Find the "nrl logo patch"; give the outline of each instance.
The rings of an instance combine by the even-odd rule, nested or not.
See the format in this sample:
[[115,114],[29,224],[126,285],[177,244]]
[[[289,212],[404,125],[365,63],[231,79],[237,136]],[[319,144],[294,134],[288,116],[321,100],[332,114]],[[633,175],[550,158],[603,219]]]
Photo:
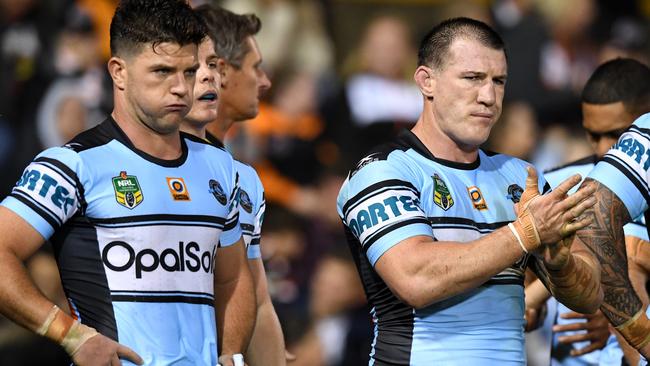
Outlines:
[[507,198],[513,201],[513,203],[518,203],[524,191],[519,185],[515,184],[511,184],[507,189]]
[[215,180],[210,178],[209,183],[209,192],[212,193],[215,198],[220,204],[225,205],[226,205],[227,201],[227,198],[225,193],[223,189],[219,183]]
[[137,177],[132,175],[127,175],[126,171],[121,171],[119,176],[112,178],[112,182],[115,193],[116,201],[121,205],[129,209],[133,209],[143,201],[143,195]]
[[239,203],[242,208],[248,213],[252,213],[252,203],[249,196],[245,190],[241,189],[240,188],[239,195]]
[[454,201],[445,182],[442,180],[438,174],[434,174],[433,178],[434,186],[433,197],[434,203],[445,211],[452,207],[454,203]]

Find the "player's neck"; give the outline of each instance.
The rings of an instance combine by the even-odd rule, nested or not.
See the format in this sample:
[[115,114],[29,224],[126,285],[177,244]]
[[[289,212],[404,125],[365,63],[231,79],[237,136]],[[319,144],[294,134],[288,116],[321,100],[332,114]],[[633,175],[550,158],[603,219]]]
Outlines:
[[111,115],[118,125],[137,149],[147,154],[162,160],[174,160],[179,158],[183,154],[178,130],[168,134],[161,134],[156,132],[137,119],[135,113],[131,113],[122,106],[118,98],[115,98],[115,107]]
[[182,122],[180,129],[182,131],[198,137],[205,140],[206,138],[206,126],[207,125],[203,124],[198,125],[186,122]]
[[219,141],[224,142],[225,137],[227,132],[234,123],[235,121],[232,119],[224,116],[218,115],[216,120],[207,125],[207,131],[219,140]]
[[435,157],[446,160],[461,163],[470,163],[475,162],[478,157],[478,147],[460,146],[439,128],[433,119],[432,114],[425,111],[418,120],[412,131],[431,153]]

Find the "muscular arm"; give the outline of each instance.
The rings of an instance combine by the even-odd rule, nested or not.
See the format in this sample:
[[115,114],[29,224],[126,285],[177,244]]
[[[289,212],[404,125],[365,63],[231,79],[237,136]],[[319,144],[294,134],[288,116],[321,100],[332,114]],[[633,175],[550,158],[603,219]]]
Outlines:
[[0,278],[0,312],[16,323],[34,332],[43,322],[54,305],[42,295],[32,282],[23,265],[23,261],[35,253],[44,241],[43,237],[26,222],[12,211],[0,206],[0,258],[0,265],[3,269],[3,274]]
[[416,308],[421,308],[433,303],[477,287],[517,261],[524,254],[516,239],[508,228],[503,228],[472,242],[465,243],[433,241],[429,236],[417,236],[406,239],[394,246],[381,256],[375,265],[375,269],[386,283],[401,300]]
[[229,355],[246,352],[255,323],[256,310],[255,296],[252,276],[247,262],[245,246],[242,238],[236,243],[227,247],[220,247],[217,251],[214,276],[215,310],[220,355]]
[[[44,242],[44,238],[28,223],[9,209],[0,206],[0,262],[0,266],[3,270],[3,274],[0,278],[0,312],[16,323],[32,331],[36,332],[48,317],[54,306],[36,287],[25,270],[23,261],[35,253]],[[73,332],[69,330],[62,334],[48,331],[44,335],[60,344],[62,336],[66,336],[63,343],[64,348],[73,358],[76,365],[83,366],[116,360],[120,357],[130,360],[139,365],[143,363],[142,359],[133,351],[102,335],[91,336],[78,343],[80,339],[91,332],[96,333],[93,329],[78,325],[68,329],[75,329],[76,344],[70,346],[70,341],[67,335]],[[69,316],[59,311],[56,320],[51,323],[72,322]]]
[[[602,302],[604,294],[600,282],[600,267],[589,251],[578,237],[574,236],[565,239],[566,243],[557,244],[560,250],[566,252],[567,258],[561,267],[554,266],[546,261],[550,250],[546,248],[543,258],[536,258],[533,267],[538,277],[544,284],[556,299],[574,311],[585,314],[590,314],[596,312]],[[558,257],[564,254],[559,254]]]
[[[650,272],[650,243],[632,236],[626,236],[625,238],[628,261],[628,265],[629,277],[633,287],[644,305],[647,306],[649,302],[648,294],[645,285],[648,280]],[[634,348],[630,346],[620,334],[616,333],[619,342],[629,365],[636,365],[639,361],[639,354]]]
[[617,196],[607,188],[598,182],[587,178],[582,186],[595,185],[596,189],[594,195],[597,200],[596,205],[586,211],[585,215],[591,216],[594,221],[591,225],[577,232],[578,236],[594,255],[601,265],[601,281],[604,293],[604,300],[601,309],[613,325],[617,326],[622,324],[628,320],[641,309],[642,305],[641,301],[633,288],[628,276],[628,268],[623,225],[631,220],[630,219],[627,209]]
[[[539,197],[536,172],[530,167],[526,190],[522,195],[522,202],[528,202],[520,211],[517,221],[522,226],[520,220],[524,217],[528,220],[527,233],[521,232],[514,236],[519,229],[501,228],[476,240],[465,243],[435,241],[429,236],[414,236],[400,242],[389,249],[375,262],[375,269],[395,294],[403,301],[416,308],[420,308],[479,286],[504,269],[516,262],[524,253],[524,246],[528,250],[534,250],[542,243],[556,243],[564,237],[572,234],[577,228],[586,226],[588,222],[583,220],[568,223],[569,217],[574,218],[579,216],[595,202],[589,196],[593,193],[587,189],[567,197],[566,194],[570,188],[579,182],[579,176],[571,177],[558,186],[556,190]],[[522,236],[527,244],[518,241]]]
[[284,338],[280,323],[270,298],[267,287],[267,280],[263,264],[260,258],[248,260],[252,272],[255,285],[255,290],[257,302],[257,319],[251,340],[246,355],[246,361],[251,366],[270,365],[268,366],[286,365]]

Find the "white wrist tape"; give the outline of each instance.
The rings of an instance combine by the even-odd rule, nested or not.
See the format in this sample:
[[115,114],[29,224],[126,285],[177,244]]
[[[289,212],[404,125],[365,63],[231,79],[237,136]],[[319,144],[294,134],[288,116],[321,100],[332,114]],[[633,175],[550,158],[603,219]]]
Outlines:
[[245,366],[244,360],[244,356],[240,353],[236,354],[235,353],[232,357],[234,366]]
[[517,240],[519,244],[524,252],[524,253],[528,253],[528,251],[523,243],[521,238],[519,234],[516,229],[512,223],[508,223],[508,227],[511,231]]

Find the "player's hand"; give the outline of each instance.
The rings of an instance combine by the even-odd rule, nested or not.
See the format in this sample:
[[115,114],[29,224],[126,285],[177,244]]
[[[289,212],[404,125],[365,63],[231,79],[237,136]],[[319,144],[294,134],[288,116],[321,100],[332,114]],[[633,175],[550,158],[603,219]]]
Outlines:
[[579,190],[568,197],[567,192],[582,181],[580,175],[574,175],[563,182],[553,191],[544,195],[539,194],[537,171],[531,166],[527,167],[528,176],[526,182],[526,188],[521,197],[520,202],[514,207],[519,217],[527,213],[532,216],[541,244],[557,243],[564,238],[568,237],[591,223],[591,218],[581,216],[583,212],[595,204],[596,200],[593,196],[596,187],[592,186]]
[[120,359],[128,360],[138,365],[145,363],[139,355],[129,348],[118,343],[107,337],[100,334],[91,338],[84,343],[81,347],[72,357],[75,365],[80,366],[94,366],[98,365],[105,366],[118,366],[122,365]]
[[539,328],[543,323],[547,313],[547,308],[545,303],[541,307],[537,308],[526,308],[524,316],[526,323],[525,328],[525,332],[530,332],[535,330]]
[[222,354],[218,359],[218,365],[223,366],[247,366],[247,365],[244,361],[239,362],[235,362],[235,361],[232,354]]
[[576,334],[558,337],[558,342],[562,344],[571,344],[586,341],[591,342],[586,347],[571,350],[571,356],[579,356],[601,349],[605,346],[610,335],[608,321],[599,309],[595,314],[583,314],[572,312],[562,314],[561,317],[565,319],[586,319],[586,322],[580,322],[568,324],[560,324],[553,326],[553,332],[560,333],[570,331],[587,331]]

